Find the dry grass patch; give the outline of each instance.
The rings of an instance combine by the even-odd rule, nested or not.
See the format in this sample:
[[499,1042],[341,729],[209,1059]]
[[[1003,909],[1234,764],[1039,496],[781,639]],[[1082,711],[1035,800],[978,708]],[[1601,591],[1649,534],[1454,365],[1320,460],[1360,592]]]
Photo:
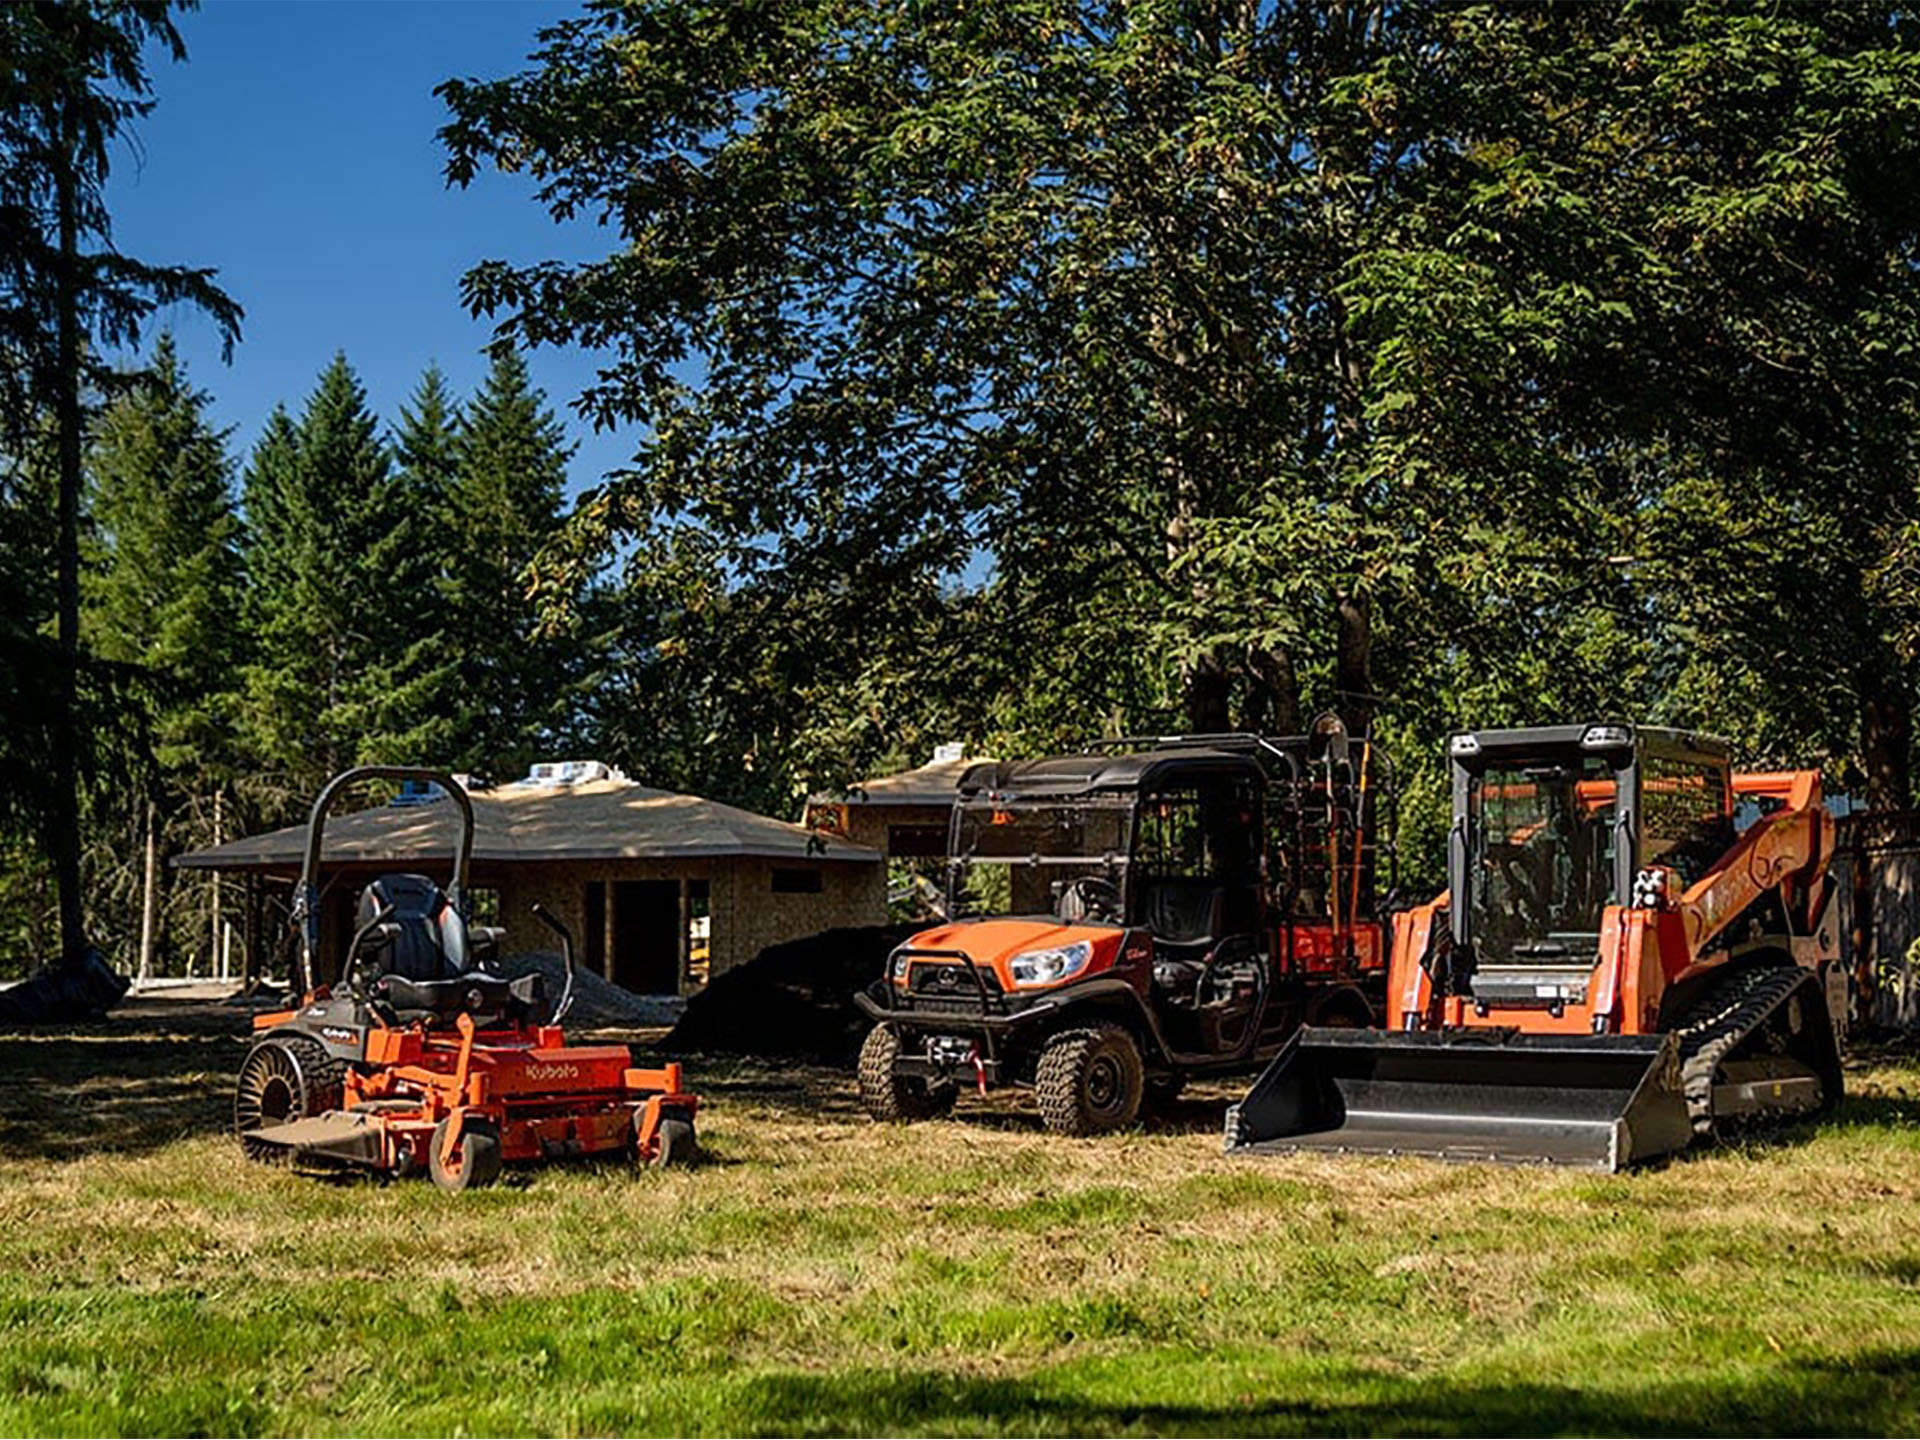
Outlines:
[[1218,1124],[1233,1087],[1196,1091],[1169,1121],[1100,1142],[1045,1137],[1018,1096],[964,1101],[955,1120],[901,1130],[866,1123],[845,1075],[723,1060],[695,1064],[710,1163],[690,1172],[636,1175],[616,1165],[516,1171],[500,1189],[449,1198],[423,1184],[321,1183],[241,1164],[223,1128],[242,1024],[234,1011],[147,1008],[65,1037],[0,1037],[0,1418],[13,1431],[299,1432],[1093,1432],[1908,1431],[1920,1424],[1910,1376],[1920,1355],[1919,1063],[1888,1053],[1852,1077],[1857,1097],[1837,1121],[1774,1146],[1729,1150],[1622,1177],[1321,1157],[1245,1161],[1221,1154]]

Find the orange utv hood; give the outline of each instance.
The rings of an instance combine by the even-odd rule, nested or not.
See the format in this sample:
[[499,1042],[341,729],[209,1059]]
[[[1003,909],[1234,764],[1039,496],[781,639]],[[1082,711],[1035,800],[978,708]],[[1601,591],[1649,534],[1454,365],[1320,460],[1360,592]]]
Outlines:
[[1027,951],[1059,947],[1084,941],[1092,943],[1093,951],[1089,964],[1075,979],[1110,967],[1125,934],[1121,927],[1103,924],[1068,924],[1053,920],[1013,918],[955,922],[915,933],[906,944],[912,949],[955,951],[992,970],[1004,991],[1015,989],[1009,963],[1013,957]]

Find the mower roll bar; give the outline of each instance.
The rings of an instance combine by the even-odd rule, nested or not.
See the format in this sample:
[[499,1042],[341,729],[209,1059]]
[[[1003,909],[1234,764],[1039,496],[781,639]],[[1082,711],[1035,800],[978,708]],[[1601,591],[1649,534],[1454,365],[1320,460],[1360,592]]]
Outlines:
[[293,898],[292,917],[300,937],[298,992],[310,995],[314,985],[314,961],[321,944],[318,878],[321,865],[325,822],[337,797],[352,785],[371,780],[418,781],[437,784],[455,804],[460,816],[460,829],[454,855],[452,877],[447,896],[449,904],[466,919],[466,885],[473,843],[474,820],[471,802],[465,790],[450,772],[431,767],[359,766],[337,774],[321,790],[310,809],[306,845],[300,879]]

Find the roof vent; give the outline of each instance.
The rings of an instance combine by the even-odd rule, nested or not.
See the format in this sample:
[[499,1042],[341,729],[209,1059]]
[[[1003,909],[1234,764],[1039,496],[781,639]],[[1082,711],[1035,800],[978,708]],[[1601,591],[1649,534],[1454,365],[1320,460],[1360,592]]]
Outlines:
[[625,778],[617,770],[598,760],[570,760],[535,763],[522,784],[543,787],[564,787]]
[[402,780],[399,789],[389,803],[393,807],[405,808],[427,804],[444,798],[446,792],[442,786],[435,782],[419,780]]

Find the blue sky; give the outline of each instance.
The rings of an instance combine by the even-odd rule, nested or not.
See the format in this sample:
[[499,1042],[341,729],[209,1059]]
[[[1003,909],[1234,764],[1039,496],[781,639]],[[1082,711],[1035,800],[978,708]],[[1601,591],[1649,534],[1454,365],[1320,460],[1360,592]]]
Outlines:
[[[296,414],[332,353],[343,349],[367,386],[372,407],[391,424],[429,361],[438,363],[458,395],[470,393],[484,373],[489,324],[469,318],[459,302],[458,277],[481,258],[583,258],[611,250],[616,237],[589,224],[557,227],[521,178],[487,174],[464,191],[446,187],[436,131],[446,115],[432,88],[449,76],[496,78],[523,69],[539,28],[580,8],[531,0],[444,0],[440,3],[313,3],[309,0],[214,0],[179,21],[190,55],[183,65],[154,55],[150,71],[158,106],[117,158],[109,192],[117,248],[144,261],[209,266],[248,314],[231,366],[221,365],[215,329],[189,309],[158,317],[176,335],[196,385],[212,394],[217,422],[234,428],[230,446],[243,462],[273,405],[284,400]],[[579,447],[570,475],[576,490],[629,458],[634,434],[596,435],[572,414],[569,401],[593,376],[592,360],[581,353],[544,351],[530,356],[531,370]]]

